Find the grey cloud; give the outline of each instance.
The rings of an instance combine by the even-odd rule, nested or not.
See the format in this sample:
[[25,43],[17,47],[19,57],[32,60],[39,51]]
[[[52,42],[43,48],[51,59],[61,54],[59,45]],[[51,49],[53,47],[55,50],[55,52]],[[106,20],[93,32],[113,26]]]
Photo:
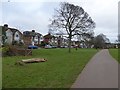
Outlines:
[[[49,18],[52,18],[52,16],[54,13],[54,8],[58,6],[59,4],[59,2],[66,1],[73,3],[76,5],[82,6],[85,10],[92,18],[96,23],[96,27],[95,32],[96,35],[100,33],[103,33],[107,35],[111,40],[111,41],[115,41],[113,40],[117,38],[116,33],[118,33],[118,18],[117,20],[118,15],[117,11],[118,7],[117,8],[118,2],[118,0],[82,0],[75,0],[77,1],[69,0],[50,0],[49,2],[46,0],[42,1],[44,0],[38,1],[40,0],[22,0],[10,0],[14,3],[4,3],[3,8],[3,21],[4,22],[0,22],[1,24],[6,23],[8,23],[10,26],[20,28],[22,31],[27,30],[35,29],[41,33],[45,34],[46,33],[48,32],[48,27],[47,27],[49,23]],[[11,6],[9,5],[11,4]],[[16,1],[16,4],[15,2]],[[24,2],[25,1],[27,2]],[[1,21],[1,18],[0,20]]]

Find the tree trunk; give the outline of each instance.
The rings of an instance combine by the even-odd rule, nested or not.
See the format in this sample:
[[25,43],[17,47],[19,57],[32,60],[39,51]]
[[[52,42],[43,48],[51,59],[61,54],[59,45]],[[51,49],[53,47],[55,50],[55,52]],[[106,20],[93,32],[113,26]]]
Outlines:
[[40,37],[38,37],[38,45],[40,45]]
[[69,36],[69,53],[71,53],[71,36]]

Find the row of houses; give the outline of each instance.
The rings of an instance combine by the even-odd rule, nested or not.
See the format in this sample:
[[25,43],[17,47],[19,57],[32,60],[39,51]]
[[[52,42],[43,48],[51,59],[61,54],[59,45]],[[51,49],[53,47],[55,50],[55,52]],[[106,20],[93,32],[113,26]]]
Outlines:
[[3,45],[4,42],[10,45],[11,44],[16,41],[16,42],[20,43],[18,42],[22,42],[26,45],[32,45],[30,44],[35,45],[40,45],[42,43],[48,44],[60,47],[61,46],[69,45],[68,44],[68,39],[60,36],[58,34],[57,36],[51,35],[49,32],[48,34],[43,36],[43,35],[37,32],[35,32],[35,30],[28,31],[24,31],[23,33],[19,31],[20,30],[14,28],[10,28],[7,24],[4,24],[4,26],[0,26],[1,30],[0,31],[1,31],[0,36],[1,41],[0,39],[0,45]]
[[[14,28],[10,28],[7,24],[4,24],[4,26],[0,26],[0,46],[4,44],[2,43],[6,43],[10,45],[14,43],[15,42],[19,43],[22,42],[23,44],[28,46],[29,45],[33,45],[42,46],[40,45],[45,46],[47,44],[58,47],[61,47],[68,46],[68,38],[61,35],[51,35],[49,32],[47,35],[43,35],[39,33],[34,30],[28,31],[20,32],[20,30]],[[72,43],[72,46],[75,46],[77,44],[79,47],[84,48],[88,48],[86,44],[83,42],[75,41],[70,42]],[[118,45],[116,44],[107,44],[108,47],[118,47]],[[91,48],[95,46],[93,45],[91,45]]]

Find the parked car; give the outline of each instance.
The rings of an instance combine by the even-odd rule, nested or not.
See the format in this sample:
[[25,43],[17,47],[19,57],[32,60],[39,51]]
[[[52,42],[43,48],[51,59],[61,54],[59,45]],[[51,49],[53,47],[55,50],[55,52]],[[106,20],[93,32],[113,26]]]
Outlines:
[[38,46],[33,45],[29,45],[28,48],[29,49],[38,49]]
[[68,48],[68,46],[63,46],[66,48]]
[[61,48],[68,48],[68,46],[61,46]]
[[46,45],[45,47],[46,49],[51,48],[53,47],[50,45]]
[[57,48],[57,46],[52,46],[52,48]]
[[60,46],[61,48],[65,48],[65,46]]

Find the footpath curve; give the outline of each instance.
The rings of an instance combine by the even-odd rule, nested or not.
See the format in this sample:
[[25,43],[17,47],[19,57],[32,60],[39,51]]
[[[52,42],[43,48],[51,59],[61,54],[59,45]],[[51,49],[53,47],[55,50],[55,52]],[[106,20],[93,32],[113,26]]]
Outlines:
[[110,55],[108,50],[106,49],[104,49],[100,51],[94,56],[93,57],[83,70],[76,80],[74,84],[73,84],[71,88],[118,88],[118,62],[112,58],[112,56]]

